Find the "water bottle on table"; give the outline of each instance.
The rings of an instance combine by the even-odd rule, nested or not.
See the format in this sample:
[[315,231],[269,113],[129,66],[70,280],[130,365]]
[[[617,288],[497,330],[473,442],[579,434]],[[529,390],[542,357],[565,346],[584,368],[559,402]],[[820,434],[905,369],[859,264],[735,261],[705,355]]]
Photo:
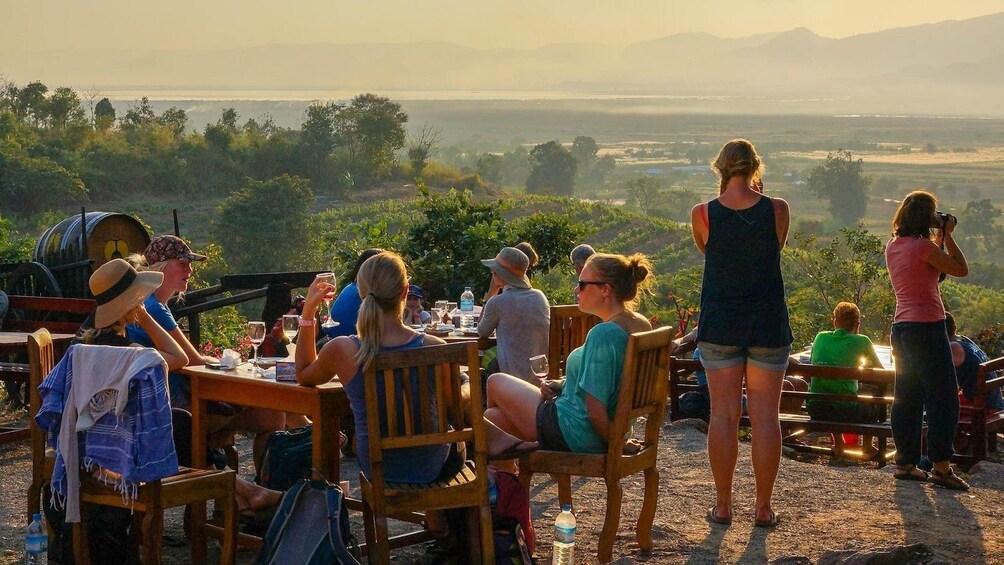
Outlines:
[[574,541],[576,526],[576,520],[572,513],[570,504],[562,504],[561,511],[555,520],[552,559],[553,565],[571,565],[574,561]]
[[24,565],[42,565],[47,563],[47,557],[48,535],[40,513],[34,513],[32,523],[28,526],[25,538]]
[[460,298],[459,307],[461,314],[461,328],[468,329],[474,326],[474,321],[473,317],[474,309],[474,295],[472,291],[472,287],[467,286],[462,294]]

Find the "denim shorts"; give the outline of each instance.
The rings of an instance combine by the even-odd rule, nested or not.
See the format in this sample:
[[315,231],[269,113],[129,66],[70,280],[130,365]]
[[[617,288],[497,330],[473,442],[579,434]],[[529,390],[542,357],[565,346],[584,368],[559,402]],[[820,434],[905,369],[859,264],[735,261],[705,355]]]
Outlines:
[[705,369],[712,370],[728,368],[749,363],[764,370],[776,372],[783,372],[787,369],[791,349],[790,345],[778,347],[752,347],[721,345],[705,342],[699,342],[702,363]]

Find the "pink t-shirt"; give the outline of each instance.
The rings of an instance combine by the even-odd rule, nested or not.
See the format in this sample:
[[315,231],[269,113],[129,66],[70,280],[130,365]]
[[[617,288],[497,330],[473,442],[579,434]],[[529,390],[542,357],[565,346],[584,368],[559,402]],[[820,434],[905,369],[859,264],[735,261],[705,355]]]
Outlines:
[[896,307],[894,322],[935,322],[945,319],[945,311],[938,285],[940,271],[928,263],[928,259],[937,246],[930,240],[918,237],[893,237],[887,244],[885,253],[888,270],[896,298]]

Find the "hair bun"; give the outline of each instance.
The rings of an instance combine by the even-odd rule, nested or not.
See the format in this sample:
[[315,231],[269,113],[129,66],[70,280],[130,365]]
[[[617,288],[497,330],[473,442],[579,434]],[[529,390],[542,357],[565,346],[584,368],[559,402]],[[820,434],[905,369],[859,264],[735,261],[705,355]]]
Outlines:
[[630,258],[631,272],[633,280],[636,284],[644,281],[649,276],[649,270],[642,262],[643,256],[635,255]]

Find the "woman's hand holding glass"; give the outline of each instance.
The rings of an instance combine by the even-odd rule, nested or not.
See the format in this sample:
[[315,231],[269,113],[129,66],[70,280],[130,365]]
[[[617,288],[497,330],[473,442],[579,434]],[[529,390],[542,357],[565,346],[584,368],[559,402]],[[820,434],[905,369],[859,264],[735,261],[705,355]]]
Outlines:
[[[311,319],[315,317],[321,304],[325,302],[329,303],[336,290],[334,273],[321,273],[316,276],[314,280],[308,288],[306,298],[303,305],[302,318]],[[330,308],[326,309],[325,316],[330,319]]]
[[548,376],[549,370],[549,366],[547,356],[544,354],[529,357],[530,367],[535,376],[542,380]]
[[330,286],[330,291],[323,295],[322,300],[325,307],[326,315],[321,327],[330,328],[340,324],[332,318],[331,311],[331,303],[335,293],[336,287],[336,278],[334,273],[330,272],[324,272],[318,274],[316,278],[328,282]]

